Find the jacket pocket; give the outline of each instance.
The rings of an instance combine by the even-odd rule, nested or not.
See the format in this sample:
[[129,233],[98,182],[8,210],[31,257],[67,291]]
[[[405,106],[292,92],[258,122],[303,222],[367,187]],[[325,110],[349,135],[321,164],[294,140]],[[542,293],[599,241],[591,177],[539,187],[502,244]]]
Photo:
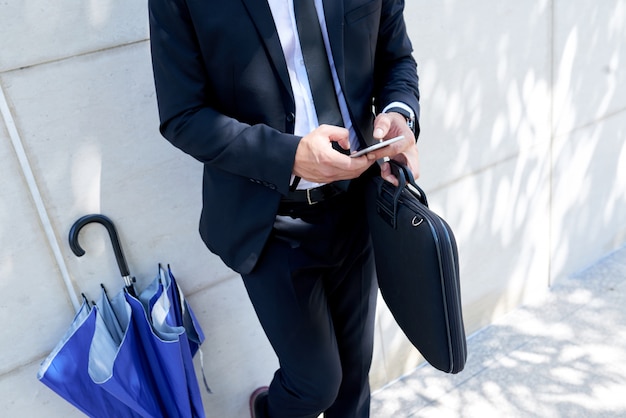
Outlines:
[[351,24],[381,9],[381,0],[372,0],[367,3],[349,11],[345,15],[345,20],[347,24]]

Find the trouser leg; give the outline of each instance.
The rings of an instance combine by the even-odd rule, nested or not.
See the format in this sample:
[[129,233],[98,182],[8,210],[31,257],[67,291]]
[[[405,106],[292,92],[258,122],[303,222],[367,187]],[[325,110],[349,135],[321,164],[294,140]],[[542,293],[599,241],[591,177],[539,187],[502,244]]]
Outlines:
[[280,366],[270,386],[268,409],[270,417],[314,418],[327,409],[328,418],[369,417],[369,397],[368,374],[371,361],[376,290],[369,234],[362,217],[339,201],[332,207],[317,214],[297,219],[278,216],[275,229],[262,258],[253,272],[242,277],[261,323],[279,359]]
[[[324,418],[369,418],[370,397],[369,372],[372,357],[377,291],[376,281],[373,277],[373,253],[368,252],[358,259],[352,274],[366,279],[347,281],[340,284],[339,288],[329,293],[329,302],[331,308],[343,373],[342,382],[337,398],[331,407],[327,409]],[[361,296],[357,298],[345,298],[345,294],[351,293],[356,295],[357,291]]]

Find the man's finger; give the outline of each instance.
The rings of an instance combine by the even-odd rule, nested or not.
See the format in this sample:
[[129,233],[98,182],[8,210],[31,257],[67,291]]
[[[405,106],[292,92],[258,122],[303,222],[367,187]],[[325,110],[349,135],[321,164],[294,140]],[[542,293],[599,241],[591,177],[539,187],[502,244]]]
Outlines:
[[391,120],[388,114],[380,114],[375,118],[373,137],[379,140],[383,139],[388,132],[391,126]]
[[336,141],[339,145],[339,146],[345,150],[350,150],[350,142],[348,138],[343,138]]
[[381,176],[383,179],[397,187],[399,184],[399,182],[395,175],[392,174],[390,163],[386,162],[381,165]]

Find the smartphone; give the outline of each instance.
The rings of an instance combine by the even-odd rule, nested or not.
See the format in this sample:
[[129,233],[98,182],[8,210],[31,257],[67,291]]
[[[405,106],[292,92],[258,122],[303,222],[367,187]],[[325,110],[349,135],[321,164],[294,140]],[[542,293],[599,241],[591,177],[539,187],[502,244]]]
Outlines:
[[402,135],[391,139],[385,140],[370,146],[350,155],[350,157],[354,158],[359,157],[368,153],[390,145],[405,138]]

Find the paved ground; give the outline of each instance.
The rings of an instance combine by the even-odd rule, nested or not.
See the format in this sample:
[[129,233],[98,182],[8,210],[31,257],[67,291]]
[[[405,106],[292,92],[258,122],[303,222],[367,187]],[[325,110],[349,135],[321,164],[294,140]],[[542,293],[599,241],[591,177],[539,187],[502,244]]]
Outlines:
[[447,375],[427,365],[374,393],[372,403],[372,418],[432,417],[442,418],[455,417],[626,417],[626,246],[601,260],[588,269],[555,285],[546,299],[539,304],[520,308],[470,338],[468,342],[469,357],[464,371],[454,376]]

